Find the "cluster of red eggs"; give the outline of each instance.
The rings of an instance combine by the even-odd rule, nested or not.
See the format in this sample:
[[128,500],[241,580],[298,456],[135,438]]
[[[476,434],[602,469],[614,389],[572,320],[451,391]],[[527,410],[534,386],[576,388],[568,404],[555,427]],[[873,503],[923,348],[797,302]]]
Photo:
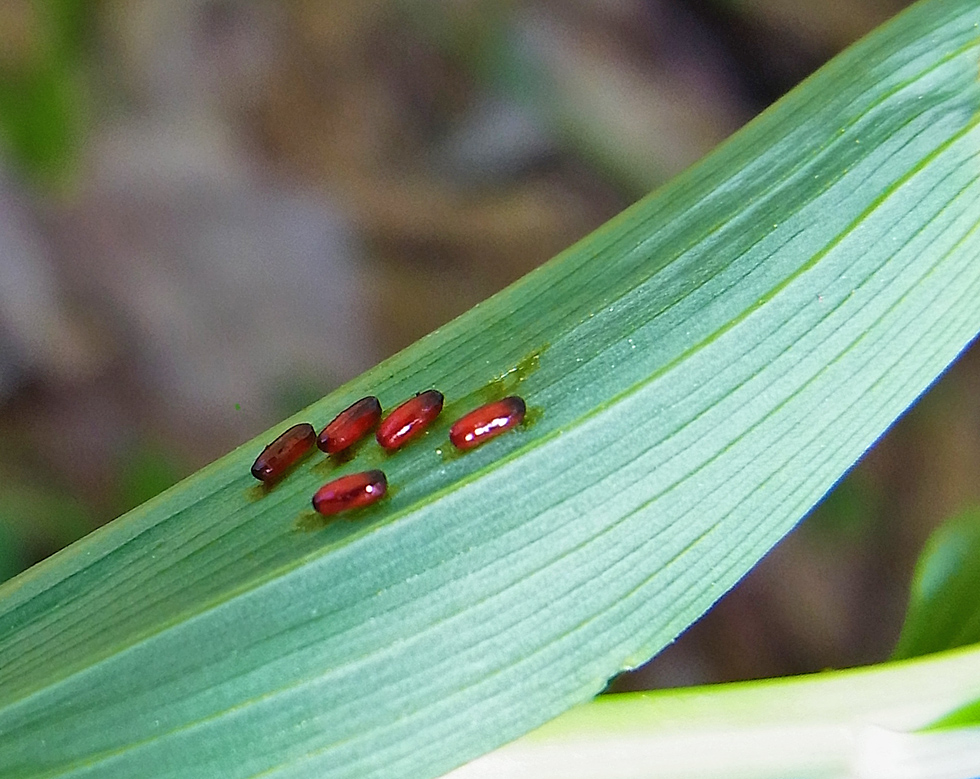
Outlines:
[[[442,411],[444,396],[433,389],[418,394],[395,408],[382,420],[382,409],[378,398],[371,396],[360,399],[339,414],[317,435],[311,424],[303,423],[291,427],[265,448],[253,464],[251,472],[254,477],[269,485],[278,481],[315,445],[329,455],[336,455],[348,449],[377,425],[376,440],[385,450],[394,451],[420,435]],[[523,398],[510,396],[481,406],[461,417],[450,427],[449,438],[453,445],[460,450],[472,449],[522,422],[527,411]],[[319,514],[330,515],[371,504],[383,497],[387,489],[387,479],[382,470],[369,470],[340,477],[322,486],[313,496],[313,507]]]

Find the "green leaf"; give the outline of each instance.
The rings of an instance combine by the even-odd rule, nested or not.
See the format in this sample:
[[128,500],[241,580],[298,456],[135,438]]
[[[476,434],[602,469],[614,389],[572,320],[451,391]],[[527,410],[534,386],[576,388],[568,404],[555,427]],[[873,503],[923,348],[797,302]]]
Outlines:
[[[598,692],[614,672],[643,662],[690,624],[772,547],[980,330],[978,61],[980,10],[972,0],[920,4],[840,57],[673,184],[644,200],[528,277],[307,409],[301,417],[321,426],[360,395],[377,394],[385,407],[433,385],[446,393],[447,409],[425,438],[390,456],[370,441],[339,467],[313,456],[267,495],[250,479],[248,466],[280,426],[0,588],[0,775],[7,777],[432,777],[521,734]],[[503,392],[518,392],[528,401],[531,422],[464,456],[451,453],[445,435],[453,419],[479,402]],[[356,516],[319,527],[308,505],[315,487],[338,474],[376,467],[387,472],[391,497]]]
[[980,642],[980,507],[972,507],[944,523],[930,537],[917,563],[913,578],[910,601],[901,635],[893,656],[897,659],[906,658]]
[[945,730],[953,730],[967,728],[980,728],[980,697],[979,699],[970,702],[942,717],[923,729],[923,732]]
[[16,476],[6,472],[0,472],[3,485],[0,507],[0,581],[8,579],[21,571],[44,554],[43,550],[59,549],[80,538],[96,525],[83,506],[62,490],[48,486],[46,490],[19,481]]
[[932,721],[980,696],[980,646],[907,661],[795,677],[628,694],[605,695],[571,710],[525,736],[450,773],[445,779],[642,779],[782,779],[801,776],[809,779],[876,778],[934,779],[980,775],[980,739],[975,720],[937,728]]

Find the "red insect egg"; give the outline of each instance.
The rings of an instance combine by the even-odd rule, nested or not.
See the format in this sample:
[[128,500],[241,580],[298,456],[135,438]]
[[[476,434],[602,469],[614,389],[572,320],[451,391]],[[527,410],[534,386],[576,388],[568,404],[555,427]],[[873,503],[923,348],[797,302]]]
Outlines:
[[387,481],[384,473],[379,470],[370,470],[344,476],[325,484],[317,490],[312,499],[313,508],[322,515],[331,515],[372,504],[384,496],[387,489]]
[[442,394],[435,390],[429,390],[419,394],[398,406],[381,422],[376,434],[377,442],[388,451],[398,449],[423,432],[428,425],[438,416],[442,409],[444,398]]
[[358,441],[380,421],[382,411],[379,399],[371,395],[357,401],[339,414],[321,431],[316,441],[317,447],[328,454],[336,454],[343,451]]
[[469,450],[491,439],[522,422],[526,412],[525,400],[517,396],[510,396],[480,407],[463,416],[451,426],[449,437],[453,445],[460,450]]
[[255,478],[268,484],[274,483],[283,477],[309,450],[313,446],[316,436],[314,428],[309,423],[300,423],[288,429],[264,449],[255,461],[250,472]]

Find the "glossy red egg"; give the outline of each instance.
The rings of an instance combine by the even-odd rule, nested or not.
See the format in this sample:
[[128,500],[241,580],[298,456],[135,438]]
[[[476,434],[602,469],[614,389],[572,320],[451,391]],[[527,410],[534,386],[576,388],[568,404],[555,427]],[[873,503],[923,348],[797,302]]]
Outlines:
[[459,450],[468,450],[480,445],[522,422],[526,412],[525,400],[517,396],[510,396],[480,407],[462,417],[453,424],[449,433],[450,440]]
[[328,454],[336,454],[343,451],[355,443],[376,426],[381,417],[382,410],[379,400],[373,396],[368,396],[357,401],[339,414],[321,431],[316,441],[317,447]]
[[309,423],[300,423],[288,429],[264,449],[255,461],[251,469],[252,476],[261,481],[270,484],[279,480],[308,452],[315,442],[316,436],[314,428]]
[[331,515],[369,505],[377,501],[385,495],[387,488],[387,481],[384,473],[379,470],[371,470],[343,476],[328,483],[318,489],[312,499],[314,509],[320,514]]
[[394,450],[401,447],[423,432],[428,425],[438,416],[442,409],[444,398],[442,394],[435,390],[429,390],[419,394],[398,406],[381,422],[376,434],[377,442],[387,450]]

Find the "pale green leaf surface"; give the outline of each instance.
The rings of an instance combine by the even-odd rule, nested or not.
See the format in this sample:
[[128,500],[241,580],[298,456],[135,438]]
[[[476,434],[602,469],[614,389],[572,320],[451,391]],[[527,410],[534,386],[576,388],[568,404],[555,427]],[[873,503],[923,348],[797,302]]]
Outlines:
[[[131,513],[0,588],[0,777],[428,777],[518,736],[599,691],[614,672],[644,661],[694,620],[778,540],[980,330],[978,63],[980,8],[966,0],[921,4],[839,58],[676,182],[635,206],[536,272],[297,416],[320,426],[351,401],[371,392],[387,407],[431,385],[446,393],[448,408],[424,439],[389,457],[372,442],[339,468],[313,457],[268,495],[248,475],[252,459],[277,430],[251,442]],[[531,423],[464,456],[450,454],[446,433],[454,417],[498,391],[517,391],[529,402]],[[308,498],[332,475],[382,466],[392,486],[390,498],[358,516],[317,529]]]
[[[976,699],[945,715],[929,725],[924,731],[972,729],[976,734],[978,744],[980,744],[980,695]],[[976,774],[980,776],[980,765]]]
[[607,695],[571,710],[525,736],[450,773],[446,779],[786,779],[972,779],[980,774],[980,729],[975,721],[942,728],[930,727],[934,721],[966,703],[980,699],[980,648],[973,647],[908,661],[794,677],[650,692]]
[[973,507],[948,520],[931,535],[916,565],[905,623],[894,653],[896,659],[906,658],[980,642],[980,507]]

